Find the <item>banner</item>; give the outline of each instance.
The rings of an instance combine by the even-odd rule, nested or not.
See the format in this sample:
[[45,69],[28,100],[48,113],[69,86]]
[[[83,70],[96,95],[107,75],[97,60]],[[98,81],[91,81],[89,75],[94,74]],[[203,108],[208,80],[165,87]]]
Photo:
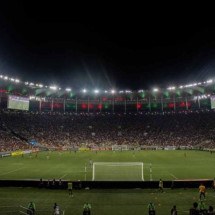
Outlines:
[[15,151],[11,153],[12,156],[16,156],[23,155],[23,151]]
[[80,150],[78,151],[89,151],[90,149],[86,147],[82,147],[78,149]]

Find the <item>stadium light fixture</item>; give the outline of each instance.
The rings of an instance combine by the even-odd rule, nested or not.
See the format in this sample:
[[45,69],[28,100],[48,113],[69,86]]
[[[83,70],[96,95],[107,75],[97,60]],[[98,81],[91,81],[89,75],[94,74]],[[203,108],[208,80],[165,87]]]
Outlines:
[[172,91],[170,90],[175,90],[175,87],[173,86],[169,87],[166,89],[169,90]]
[[210,79],[205,82],[208,84],[213,83],[213,81],[214,80]]
[[96,88],[94,91],[95,94],[98,94],[99,92],[98,88],[97,90]]
[[43,88],[43,85],[41,84],[37,85],[41,88]]
[[153,91],[154,92],[158,92],[159,91],[158,88],[154,88]]
[[115,90],[111,90],[111,94],[115,94]]
[[143,93],[145,91],[141,89],[142,90],[138,90],[138,93]]
[[3,78],[3,75],[0,75],[0,78]]
[[81,91],[84,93],[87,93],[87,90],[85,88]]
[[8,77],[6,76],[3,77],[5,78],[3,79],[8,80]]
[[57,87],[55,86],[50,86],[49,88],[53,90],[57,90]]
[[15,80],[16,83],[20,83],[20,80],[19,79],[15,79]]
[[65,89],[67,92],[71,92],[71,88],[67,88]]
[[108,93],[108,91],[106,90],[103,92]]
[[30,101],[31,100],[35,100],[36,97],[34,96],[29,96]]
[[121,94],[125,92],[122,90],[118,92]]
[[127,90],[124,92],[129,94],[133,92],[129,90],[128,90]]

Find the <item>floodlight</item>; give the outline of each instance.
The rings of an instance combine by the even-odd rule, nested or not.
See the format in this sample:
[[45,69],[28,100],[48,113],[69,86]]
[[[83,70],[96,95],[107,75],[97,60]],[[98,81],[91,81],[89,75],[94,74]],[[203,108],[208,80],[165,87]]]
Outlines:
[[126,90],[125,93],[132,93],[132,91],[128,90]]
[[115,90],[111,90],[111,94],[115,94]]
[[82,92],[85,93],[88,91],[85,89],[83,89]]
[[33,84],[32,82],[28,85],[33,86],[34,86],[34,82]]
[[175,90],[175,87],[173,85],[172,87],[168,87],[167,90]]
[[156,87],[155,89],[154,87],[153,92],[158,92],[159,91]]
[[108,91],[106,90],[103,92],[108,93]]
[[141,89],[142,90],[138,90],[138,93],[143,93],[145,91]]
[[97,90],[96,88],[94,91],[95,94],[98,94],[99,92],[98,88]]
[[8,80],[8,77],[6,76],[3,77],[5,78],[3,79]]
[[118,92],[121,94],[125,92],[122,90]]
[[41,84],[37,85],[41,88],[43,88],[43,85]]
[[12,78],[10,80],[13,82],[16,80]]
[[179,88],[181,89],[185,87],[181,85]]
[[33,100],[37,97],[33,96],[29,96],[30,101],[31,100]]
[[15,79],[15,82],[18,83],[21,81],[19,79]]
[[3,78],[3,75],[0,75],[0,78]]
[[210,79],[205,82],[207,83],[212,83],[213,81],[214,80]]
[[71,88],[67,88],[65,89],[67,92],[71,92]]
[[50,86],[49,88],[53,90],[57,90],[57,87],[55,86]]

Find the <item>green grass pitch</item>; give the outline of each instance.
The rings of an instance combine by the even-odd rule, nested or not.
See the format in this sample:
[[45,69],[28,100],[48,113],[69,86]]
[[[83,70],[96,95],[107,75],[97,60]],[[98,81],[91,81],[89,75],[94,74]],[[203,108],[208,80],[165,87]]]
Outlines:
[[[37,179],[41,178],[46,179],[57,179],[61,178],[65,180],[92,180],[92,168],[90,165],[90,159],[94,162],[142,162],[145,164],[144,173],[145,180],[150,180],[149,167],[148,163],[152,163],[152,176],[153,180],[159,180],[161,177],[163,180],[184,179],[211,179],[215,177],[215,155],[208,152],[198,151],[186,151],[181,150],[177,151],[130,151],[114,152],[110,151],[90,152],[40,152],[36,158],[36,154],[13,157],[0,158],[0,179]],[[128,189],[120,190],[114,189],[104,190],[100,189],[84,190],[74,190],[74,197],[69,197],[67,190],[54,190],[34,188],[0,188],[0,215],[12,215],[19,214],[20,205],[26,206],[30,200],[36,203],[37,215],[51,215],[53,205],[56,201],[65,212],[65,215],[81,215],[84,203],[89,201],[92,205],[92,215],[129,215],[133,214],[138,215],[147,214],[147,206],[150,201],[154,201],[158,215],[168,215],[172,206],[176,204],[179,212],[178,214],[186,215],[193,202],[198,200],[199,194],[197,189],[165,189],[165,193],[160,193],[155,189]],[[214,205],[215,199],[215,192],[207,187],[206,199],[206,206]],[[85,165],[87,170],[87,173],[85,177]]]
[[[12,157],[5,157],[0,159],[0,179],[52,179],[75,180],[92,180],[92,168],[90,165],[90,159],[94,162],[144,162],[144,180],[150,180],[149,164],[152,163],[152,179],[155,180],[163,179],[161,180],[186,179],[211,179],[215,177],[215,153],[211,154],[209,152],[201,151],[191,151],[177,150],[175,151],[119,151],[114,152],[112,151],[100,151],[96,153],[92,151],[84,152],[40,152],[36,158],[36,154]],[[85,165],[86,167],[86,175],[85,172]]]
[[[54,202],[58,203],[63,210],[65,210],[65,215],[82,215],[83,206],[85,202],[90,202],[92,206],[92,215],[142,215],[147,214],[147,206],[150,201],[154,202],[158,215],[166,215],[170,214],[171,207],[176,204],[179,215],[189,215],[188,210],[192,207],[193,202],[198,201],[199,194],[197,189],[177,189],[173,190],[169,189],[165,189],[165,193],[160,193],[156,190],[146,189],[104,190],[74,190],[74,197],[69,197],[67,190],[54,190],[34,188],[0,188],[0,215],[18,215],[20,210],[19,205],[26,206],[29,201],[34,201],[36,205],[37,215],[50,215],[54,213],[52,209]],[[208,189],[206,195],[206,202],[207,208],[210,204],[214,206],[215,198],[215,192]]]

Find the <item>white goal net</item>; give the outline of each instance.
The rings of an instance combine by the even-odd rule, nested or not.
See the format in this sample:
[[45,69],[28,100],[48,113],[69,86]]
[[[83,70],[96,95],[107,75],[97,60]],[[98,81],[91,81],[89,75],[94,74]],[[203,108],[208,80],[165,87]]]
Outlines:
[[143,162],[94,162],[93,165],[92,180],[95,181],[140,181],[144,181],[144,166]]

